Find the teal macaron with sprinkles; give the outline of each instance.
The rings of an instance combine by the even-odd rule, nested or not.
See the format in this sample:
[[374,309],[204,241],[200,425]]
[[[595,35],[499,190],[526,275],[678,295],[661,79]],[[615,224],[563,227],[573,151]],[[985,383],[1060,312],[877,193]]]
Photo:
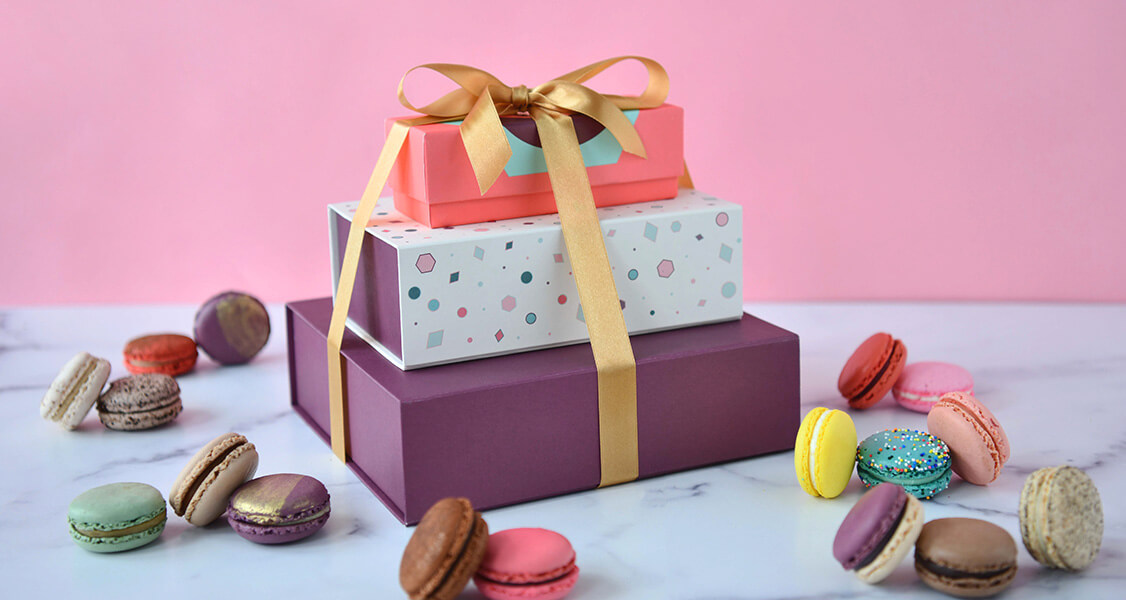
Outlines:
[[895,428],[884,430],[870,436],[861,442],[857,451],[857,472],[864,485],[869,488],[885,481],[902,486],[907,492],[921,499],[929,499],[947,488],[951,479],[951,460],[948,447],[943,441],[928,433],[916,430]]
[[163,531],[166,523],[166,506],[164,498],[157,489],[146,484],[129,482],[108,484],[90,489],[76,497],[69,506],[67,517],[70,535],[76,544],[86,550],[99,553],[109,553],[129,550],[143,546],[157,539]]

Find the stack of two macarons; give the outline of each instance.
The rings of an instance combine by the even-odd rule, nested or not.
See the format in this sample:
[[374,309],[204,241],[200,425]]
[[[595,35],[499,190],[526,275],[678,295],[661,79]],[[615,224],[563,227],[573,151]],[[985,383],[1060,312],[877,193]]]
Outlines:
[[579,574],[575,553],[569,541],[557,532],[539,528],[516,528],[489,534],[488,525],[467,498],[445,498],[434,504],[425,514],[412,535],[404,551],[400,567],[400,584],[412,600],[451,600],[460,594],[471,578],[480,592],[491,600],[558,600],[568,595],[577,582]]

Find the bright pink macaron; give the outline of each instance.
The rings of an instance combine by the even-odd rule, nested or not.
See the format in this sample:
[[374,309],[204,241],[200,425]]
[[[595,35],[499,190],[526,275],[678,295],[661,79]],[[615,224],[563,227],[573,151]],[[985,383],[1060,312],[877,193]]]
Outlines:
[[907,365],[892,389],[893,397],[901,406],[917,412],[928,413],[944,394],[956,392],[971,394],[973,390],[973,378],[967,370],[957,365],[940,362],[920,362]]
[[964,393],[951,393],[943,396],[926,417],[928,432],[944,441],[950,450],[953,471],[966,481],[978,485],[987,485],[996,479],[1010,456],[1010,445],[1006,433],[989,409],[972,395]]
[[537,528],[519,528],[500,531],[489,536],[487,551],[473,580],[478,588],[489,600],[558,600],[568,595],[578,580],[579,570],[575,563],[575,553],[569,541],[562,535],[553,531]]

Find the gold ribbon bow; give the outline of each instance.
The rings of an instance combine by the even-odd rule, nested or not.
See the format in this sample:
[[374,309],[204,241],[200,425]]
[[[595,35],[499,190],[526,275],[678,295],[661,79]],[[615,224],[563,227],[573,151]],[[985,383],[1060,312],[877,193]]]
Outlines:
[[[626,56],[600,61],[561,76],[529,90],[526,86],[509,87],[485,71],[464,65],[426,64],[409,69],[400,82],[397,95],[402,105],[425,116],[395,121],[352,221],[340,273],[328,338],[331,433],[332,450],[342,460],[348,460],[347,421],[341,349],[365,228],[410,127],[461,119],[460,133],[482,194],[496,181],[512,154],[500,117],[520,113],[529,113],[537,126],[553,190],[598,373],[598,396],[601,467],[600,487],[632,480],[638,477],[636,385],[635,363],[571,115],[579,113],[595,119],[615,137],[624,151],[645,158],[645,149],[635,129],[622,110],[660,107],[667,96],[670,81],[661,64],[643,57]],[[647,87],[637,96],[602,95],[581,84],[623,60],[637,60],[649,71]],[[416,108],[406,97],[403,87],[407,77],[416,69],[430,69],[452,80],[459,88],[424,106]],[[690,187],[686,169],[681,184]]]

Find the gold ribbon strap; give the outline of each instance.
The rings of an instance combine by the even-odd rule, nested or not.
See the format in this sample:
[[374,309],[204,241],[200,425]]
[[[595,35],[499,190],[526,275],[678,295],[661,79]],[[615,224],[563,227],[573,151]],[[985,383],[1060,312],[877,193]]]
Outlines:
[[[647,58],[628,56],[599,61],[529,90],[526,86],[509,87],[487,72],[463,65],[429,64],[413,68],[401,79],[397,95],[404,106],[427,116],[394,123],[358,208],[353,216],[338,285],[328,341],[332,444],[335,455],[346,461],[348,452],[345,389],[340,351],[366,224],[411,126],[461,119],[460,133],[482,194],[496,181],[512,154],[500,117],[520,113],[530,114],[537,126],[587,326],[598,374],[601,469],[600,487],[638,478],[636,382],[635,363],[571,115],[577,112],[593,118],[611,132],[625,151],[645,158],[645,148],[623,109],[655,108],[663,103],[670,87],[667,74],[659,64]],[[623,60],[637,60],[646,67],[649,77],[646,87],[638,96],[602,95],[581,84]],[[416,107],[405,97],[404,82],[411,72],[424,67],[450,78],[459,88],[424,106]],[[682,181],[689,182],[686,169]]]

